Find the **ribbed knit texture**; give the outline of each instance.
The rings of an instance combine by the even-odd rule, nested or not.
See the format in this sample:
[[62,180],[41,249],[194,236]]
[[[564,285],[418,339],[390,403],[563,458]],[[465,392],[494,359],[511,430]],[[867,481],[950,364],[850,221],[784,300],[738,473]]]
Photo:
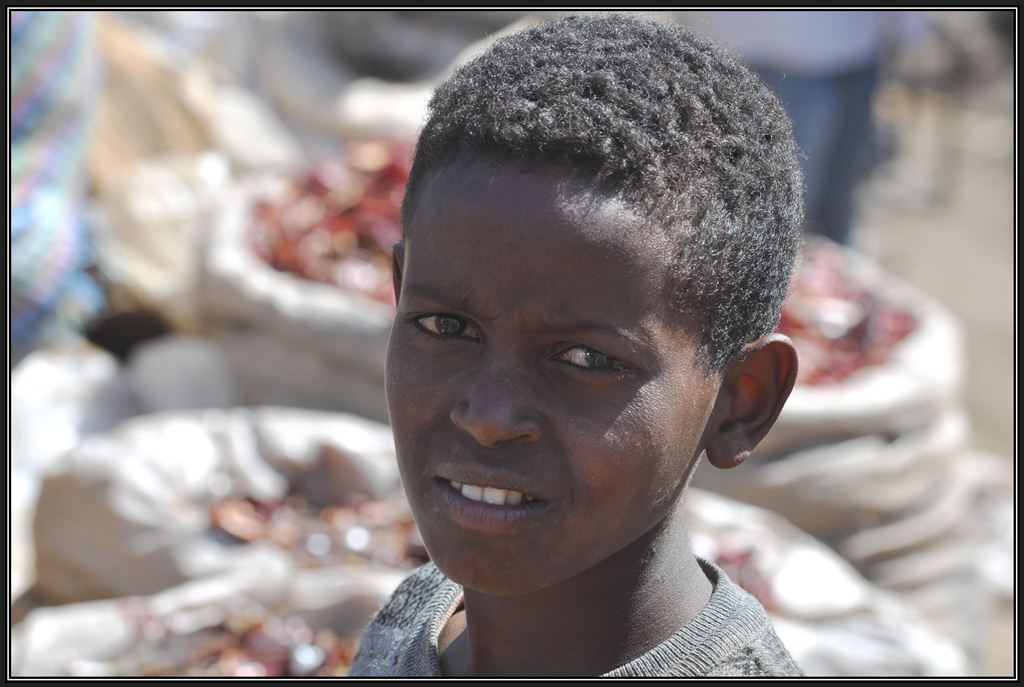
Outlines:
[[[753,597],[730,580],[719,567],[705,560],[698,559],[714,590],[708,604],[697,616],[652,650],[601,677],[798,676],[802,673],[776,634],[765,611]],[[437,648],[441,631],[462,600],[462,587],[448,579],[430,562],[416,570],[398,588],[367,629],[349,676],[441,677]]]

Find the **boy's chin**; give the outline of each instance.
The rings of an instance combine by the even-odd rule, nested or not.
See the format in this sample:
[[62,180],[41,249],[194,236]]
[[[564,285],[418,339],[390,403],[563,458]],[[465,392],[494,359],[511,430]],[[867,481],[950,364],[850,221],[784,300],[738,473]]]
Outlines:
[[468,590],[487,595],[501,597],[519,596],[539,591],[555,584],[561,580],[543,576],[544,571],[538,570],[537,559],[525,561],[521,564],[511,564],[507,559],[503,560],[485,554],[480,556],[468,555],[466,551],[456,552],[450,558],[442,553],[431,560],[445,576]]

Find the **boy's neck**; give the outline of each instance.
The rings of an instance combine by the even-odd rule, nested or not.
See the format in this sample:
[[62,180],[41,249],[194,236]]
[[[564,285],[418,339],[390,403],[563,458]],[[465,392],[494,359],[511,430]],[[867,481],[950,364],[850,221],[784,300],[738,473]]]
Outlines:
[[560,584],[533,594],[511,597],[494,597],[465,589],[465,615],[454,616],[440,642],[442,672],[447,676],[597,676],[627,663],[660,644],[700,612],[709,600],[713,588],[694,556],[682,519],[682,509],[678,507],[674,513],[631,545],[600,564]]

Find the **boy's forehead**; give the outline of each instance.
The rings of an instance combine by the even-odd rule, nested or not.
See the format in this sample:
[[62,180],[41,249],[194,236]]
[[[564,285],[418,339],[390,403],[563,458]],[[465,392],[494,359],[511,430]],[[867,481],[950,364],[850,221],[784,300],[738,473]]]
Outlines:
[[[470,240],[487,248],[516,243],[528,234],[534,242],[527,247],[538,252],[551,248],[547,238],[568,248],[585,246],[626,258],[631,255],[649,265],[667,260],[671,255],[667,232],[637,207],[612,190],[587,177],[584,172],[562,163],[502,159],[485,155],[464,155],[427,174],[417,209],[406,229],[407,238],[415,237],[414,242],[442,243],[453,238],[449,232],[437,230],[455,222],[473,225],[476,231],[472,236],[457,236],[460,241]],[[593,251],[581,251],[576,259],[585,260]]]
[[494,316],[504,312],[533,313],[539,321],[557,317],[569,320],[610,318],[623,325],[657,321],[690,339],[694,328],[673,305],[670,297],[672,240],[626,201],[565,168],[550,164],[475,160],[459,166],[448,166],[427,178],[406,236],[405,288],[444,294],[444,300],[478,304],[476,310]]

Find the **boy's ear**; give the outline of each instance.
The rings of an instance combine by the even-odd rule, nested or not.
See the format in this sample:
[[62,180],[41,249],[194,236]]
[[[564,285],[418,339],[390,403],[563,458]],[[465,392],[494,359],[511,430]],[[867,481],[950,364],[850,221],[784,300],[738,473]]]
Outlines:
[[783,334],[771,333],[745,346],[723,372],[723,380],[708,429],[706,448],[709,461],[717,467],[725,469],[735,467],[745,460],[774,424],[795,383],[798,366],[796,351],[790,339]]
[[396,303],[398,302],[400,296],[402,283],[402,271],[404,263],[404,242],[401,240],[394,244],[392,252],[392,277]]

